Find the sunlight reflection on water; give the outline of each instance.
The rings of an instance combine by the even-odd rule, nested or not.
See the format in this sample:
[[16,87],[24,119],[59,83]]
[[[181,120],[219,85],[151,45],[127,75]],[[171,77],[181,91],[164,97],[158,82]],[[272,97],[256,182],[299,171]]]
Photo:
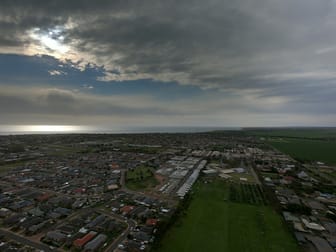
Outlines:
[[0,127],[0,131],[6,133],[6,132],[11,133],[41,133],[71,133],[82,132],[88,129],[84,126],[72,125],[3,125],[1,126]]

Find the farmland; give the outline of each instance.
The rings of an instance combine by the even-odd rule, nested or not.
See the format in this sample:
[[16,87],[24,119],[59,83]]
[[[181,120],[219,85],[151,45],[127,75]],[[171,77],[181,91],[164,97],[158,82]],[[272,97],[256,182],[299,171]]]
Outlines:
[[248,129],[244,131],[246,134],[258,137],[263,137],[265,141],[280,151],[283,152],[300,161],[321,161],[330,164],[336,164],[336,156],[334,152],[336,148],[336,128],[274,128],[268,129],[254,129],[250,130]]
[[229,188],[229,197],[230,201],[235,202],[245,203],[257,205],[265,205],[267,202],[260,186],[256,184],[251,184],[239,183],[241,184],[234,183],[230,183]]
[[[209,251],[278,251],[298,251],[298,248],[294,240],[285,228],[279,215],[270,207],[264,205],[260,192],[255,197],[256,201],[255,205],[249,203],[236,203],[231,201],[232,197],[232,191],[229,184],[219,180],[210,183],[198,182],[195,186],[191,203],[185,216],[178,220],[175,224],[166,234],[163,238],[161,246],[156,250],[161,252],[176,251],[194,252]],[[235,189],[242,195],[243,191],[253,189],[248,194],[254,193],[255,188],[240,188],[239,186]],[[241,202],[248,201],[248,199],[235,193],[236,197],[241,197]]]
[[268,129],[265,128],[261,129],[256,129],[252,130],[246,129],[245,131],[248,135],[252,135],[264,137],[282,137],[297,138],[322,139],[336,139],[336,128],[281,128],[272,128]]
[[321,161],[332,164],[336,164],[336,157],[335,153],[336,147],[336,141],[309,140],[305,139],[273,138],[268,139],[268,143],[280,151],[285,153],[291,156],[296,159],[303,161]]

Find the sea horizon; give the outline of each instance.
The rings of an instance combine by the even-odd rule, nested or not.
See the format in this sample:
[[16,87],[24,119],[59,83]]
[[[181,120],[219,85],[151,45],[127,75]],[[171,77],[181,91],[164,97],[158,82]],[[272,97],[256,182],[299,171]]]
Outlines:
[[[52,134],[130,134],[153,133],[196,133],[216,131],[223,130],[229,130],[238,131],[242,129],[242,127],[221,127],[201,126],[197,127],[193,126],[169,126],[139,127],[105,127],[83,126],[75,126],[71,125],[63,126],[37,126],[36,125],[37,129],[31,129],[32,125],[0,125],[0,135],[29,135]],[[54,127],[55,129],[48,130],[48,128],[43,129],[43,127]],[[39,130],[40,127],[43,130]]]

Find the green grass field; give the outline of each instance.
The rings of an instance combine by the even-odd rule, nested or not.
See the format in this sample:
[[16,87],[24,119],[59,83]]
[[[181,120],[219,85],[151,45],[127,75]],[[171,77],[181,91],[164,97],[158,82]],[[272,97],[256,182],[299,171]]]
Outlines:
[[5,173],[16,167],[16,165],[1,165],[0,168],[0,174]]
[[155,251],[166,252],[202,252],[207,251],[238,252],[242,251],[261,252],[290,252],[298,251],[298,247],[294,239],[283,224],[281,218],[271,207],[259,205],[259,206],[240,203],[234,203],[229,201],[229,185],[222,181],[215,181],[209,184],[198,182],[195,186],[193,197],[186,216],[176,222],[163,238],[161,246]]
[[286,138],[278,139],[270,138],[267,142],[280,151],[285,153],[291,156],[296,159],[311,161],[320,161],[325,162],[331,164],[336,164],[336,141],[305,140],[307,139],[290,139]]
[[0,175],[1,173],[5,173],[9,171],[10,171],[10,170],[20,166],[22,166],[28,161],[18,161],[16,162],[5,164],[0,165]]
[[140,179],[149,177],[153,176],[153,175],[152,171],[150,167],[142,166],[140,167],[138,167],[133,170],[131,170],[127,171],[127,174],[126,179],[129,180],[140,180]]
[[281,129],[272,128],[268,129],[248,130],[244,131],[249,135],[261,136],[266,137],[278,137],[311,138],[336,138],[336,128],[285,128]]
[[137,169],[127,171],[126,180],[126,187],[127,187],[132,190],[138,190],[149,189],[156,186],[158,182],[153,175],[153,173],[152,168],[144,166],[136,168]]

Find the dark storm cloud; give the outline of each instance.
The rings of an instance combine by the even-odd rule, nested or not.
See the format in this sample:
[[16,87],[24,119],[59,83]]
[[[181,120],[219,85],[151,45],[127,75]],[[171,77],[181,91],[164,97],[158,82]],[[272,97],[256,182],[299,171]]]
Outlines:
[[[318,55],[313,51],[325,50],[335,38],[335,27],[333,22],[335,3],[327,0],[320,1],[306,0],[292,1],[286,0],[281,2],[260,0],[248,1],[194,1],[29,1],[1,1],[1,44],[15,46],[19,43],[29,43],[29,38],[21,35],[26,31],[36,27],[45,30],[72,22],[74,27],[62,31],[66,42],[75,46],[79,53],[88,53],[94,62],[104,66],[109,74],[106,79],[132,79],[147,77],[166,81],[173,80],[185,84],[191,84],[203,86],[239,88],[248,86],[252,87],[260,81],[257,77],[270,73],[283,74],[293,71],[305,72],[314,69],[325,69],[328,63],[336,64],[332,59],[324,59],[325,55]],[[276,78],[268,81],[277,83]]]

